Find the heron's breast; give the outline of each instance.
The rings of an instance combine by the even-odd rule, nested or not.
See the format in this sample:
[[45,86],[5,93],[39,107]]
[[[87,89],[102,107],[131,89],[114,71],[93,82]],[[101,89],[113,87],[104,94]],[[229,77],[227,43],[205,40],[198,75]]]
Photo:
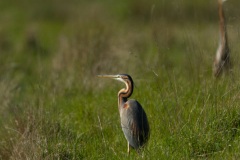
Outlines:
[[123,105],[123,109],[128,109],[129,108],[129,104],[127,103],[126,103]]

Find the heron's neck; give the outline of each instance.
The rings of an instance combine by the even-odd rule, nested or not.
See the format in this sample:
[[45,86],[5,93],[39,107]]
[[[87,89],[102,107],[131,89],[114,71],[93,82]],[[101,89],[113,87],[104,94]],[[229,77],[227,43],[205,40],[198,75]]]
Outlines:
[[118,104],[119,112],[120,110],[127,101],[127,98],[122,96],[120,93],[118,96]]
[[219,11],[219,15],[220,23],[219,21],[220,29],[220,44],[222,47],[227,46],[227,33],[226,29],[225,18],[223,9],[223,5],[222,7],[223,3],[222,0],[220,0],[218,1]]
[[133,91],[133,86],[131,82],[126,82],[126,90],[125,88],[121,89],[118,93],[118,104],[119,110],[121,109],[127,100],[131,95]]

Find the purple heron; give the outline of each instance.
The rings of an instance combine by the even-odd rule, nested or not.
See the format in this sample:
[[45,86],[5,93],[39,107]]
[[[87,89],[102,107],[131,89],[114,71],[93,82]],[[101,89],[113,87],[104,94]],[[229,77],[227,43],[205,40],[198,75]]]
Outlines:
[[213,72],[215,77],[219,77],[223,71],[223,69],[227,71],[230,69],[230,52],[228,44],[227,34],[227,30],[226,28],[224,12],[223,7],[223,2],[226,0],[218,0],[218,5],[219,23],[220,36],[219,39],[219,45],[217,50],[216,55],[213,66]]
[[139,153],[139,151],[144,145],[148,140],[150,135],[148,119],[144,110],[138,101],[132,99],[128,100],[128,98],[132,95],[134,87],[133,81],[131,77],[132,76],[130,76],[126,74],[120,74],[116,75],[98,75],[98,77],[103,78],[111,78],[122,82],[126,84],[126,88],[121,89],[118,93],[118,107],[120,115],[121,126],[126,139],[127,139],[128,143],[128,154],[130,154],[130,147],[136,149]]

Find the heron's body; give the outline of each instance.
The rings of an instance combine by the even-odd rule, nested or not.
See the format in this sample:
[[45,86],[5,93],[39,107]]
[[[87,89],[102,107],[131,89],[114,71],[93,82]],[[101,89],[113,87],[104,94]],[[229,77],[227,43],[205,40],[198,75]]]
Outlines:
[[[129,145],[135,149],[138,149],[145,144],[148,139],[149,130],[149,126],[147,122],[148,122],[146,114],[139,102],[135,100],[130,99],[132,100],[129,100],[122,106],[123,108],[120,113],[121,122],[121,126],[124,133],[125,137],[129,143]],[[128,117],[129,118],[124,118],[124,117]]]
[[133,83],[132,79],[129,75],[125,74],[120,74],[118,75],[99,75],[99,77],[112,78],[120,81],[125,83],[126,84],[126,88],[121,89],[118,93],[118,107],[120,115],[121,125],[123,131],[126,139],[127,139],[128,143],[128,154],[130,151],[130,146],[135,149],[138,150],[148,141],[150,134],[148,120],[146,114],[144,110],[138,101],[132,99],[128,100],[128,99],[131,95],[133,91]]
[[219,29],[220,33],[219,40],[219,45],[217,50],[216,55],[214,62],[213,68],[214,76],[217,77],[224,71],[222,70],[229,70],[230,68],[230,52],[228,44],[227,33],[225,21],[225,18],[223,8],[223,0],[218,0],[218,2],[219,10],[218,8],[220,22],[219,23]]

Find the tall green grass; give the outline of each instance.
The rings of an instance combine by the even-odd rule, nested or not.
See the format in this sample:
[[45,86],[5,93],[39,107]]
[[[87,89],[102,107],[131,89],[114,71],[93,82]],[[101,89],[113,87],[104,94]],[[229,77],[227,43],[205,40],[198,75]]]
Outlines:
[[88,2],[71,1],[67,3],[63,1],[45,1],[14,2],[0,2],[0,20],[1,24],[0,33],[0,126],[0,159],[142,159],[134,150],[129,157],[127,154],[127,144],[120,126],[120,120],[117,105],[117,91],[125,86],[114,81],[98,79],[96,75],[103,74],[129,73],[135,82],[135,88],[132,98],[137,99],[145,109],[149,120],[151,131],[150,139],[143,153],[144,159],[239,159],[239,126],[240,122],[239,109],[239,73],[238,68],[239,34],[238,11],[236,7],[239,2],[233,1],[227,1],[225,5],[233,69],[232,74],[224,76],[217,80],[212,77],[212,64],[218,43],[218,29],[217,2],[190,1],[122,1],[114,4],[110,1],[100,2],[96,1]]

